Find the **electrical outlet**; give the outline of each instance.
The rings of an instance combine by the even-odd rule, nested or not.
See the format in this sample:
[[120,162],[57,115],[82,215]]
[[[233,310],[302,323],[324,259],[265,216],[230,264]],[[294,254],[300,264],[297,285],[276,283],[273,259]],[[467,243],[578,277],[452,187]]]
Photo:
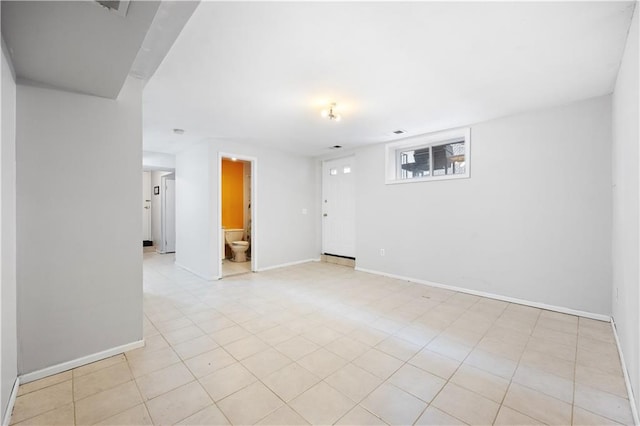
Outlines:
[[379,250],[380,256],[385,256],[385,250],[386,249],[382,248]]

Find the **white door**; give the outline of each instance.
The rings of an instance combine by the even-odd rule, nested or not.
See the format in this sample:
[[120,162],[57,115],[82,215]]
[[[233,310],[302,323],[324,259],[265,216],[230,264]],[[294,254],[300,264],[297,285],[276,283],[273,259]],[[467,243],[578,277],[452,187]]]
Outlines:
[[143,206],[142,215],[142,221],[143,225],[142,234],[142,241],[148,241],[152,239],[151,222],[151,172],[143,172],[143,176],[142,183],[143,186],[142,191],[143,197],[142,208]]
[[323,253],[355,258],[355,193],[354,156],[323,162],[323,196],[322,200],[323,222]]
[[162,236],[164,244],[164,253],[170,253],[175,252],[175,180],[173,179],[162,178],[163,182],[163,192],[162,231],[163,235]]

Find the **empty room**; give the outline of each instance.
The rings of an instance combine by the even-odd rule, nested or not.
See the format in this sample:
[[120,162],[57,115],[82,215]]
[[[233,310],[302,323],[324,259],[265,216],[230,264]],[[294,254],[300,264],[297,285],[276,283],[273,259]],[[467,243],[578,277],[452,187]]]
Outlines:
[[640,206],[639,9],[637,1],[372,2],[116,1],[0,1],[2,52],[0,100],[0,419],[4,425],[640,425]]

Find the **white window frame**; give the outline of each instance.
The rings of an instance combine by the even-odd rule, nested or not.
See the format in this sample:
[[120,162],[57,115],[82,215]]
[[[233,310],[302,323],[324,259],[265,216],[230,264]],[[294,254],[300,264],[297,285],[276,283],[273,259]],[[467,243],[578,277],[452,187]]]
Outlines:
[[[471,132],[471,128],[461,128],[418,136],[391,143],[385,144],[386,184],[398,184],[469,178],[470,176],[470,162]],[[465,153],[465,173],[448,175],[427,176],[412,178],[402,179],[398,177],[400,167],[397,153],[401,150],[405,151],[409,149],[418,149],[442,145],[450,141],[464,139]],[[431,167],[434,160],[430,157]],[[430,170],[431,175],[434,170]]]

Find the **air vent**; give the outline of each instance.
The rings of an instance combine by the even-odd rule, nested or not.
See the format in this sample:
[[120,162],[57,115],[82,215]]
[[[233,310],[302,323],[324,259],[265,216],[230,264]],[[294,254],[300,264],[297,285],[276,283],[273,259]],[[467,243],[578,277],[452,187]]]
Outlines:
[[399,129],[392,132],[397,135],[405,134],[406,132],[406,131]]
[[335,145],[331,147],[329,148],[331,149],[340,149],[343,147],[340,145]]
[[128,0],[94,0],[104,8],[123,17],[126,16],[130,1]]

